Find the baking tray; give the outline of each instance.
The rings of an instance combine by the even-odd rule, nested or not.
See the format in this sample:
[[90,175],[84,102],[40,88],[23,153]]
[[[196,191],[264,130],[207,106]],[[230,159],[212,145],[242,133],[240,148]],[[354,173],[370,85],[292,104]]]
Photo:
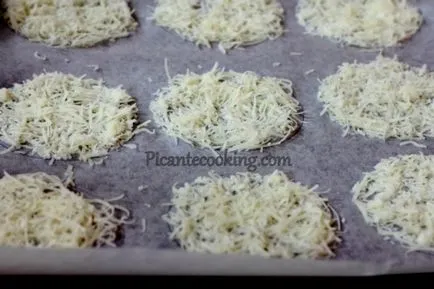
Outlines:
[[[139,26],[133,36],[92,48],[61,49],[30,42],[15,33],[2,22],[0,26],[0,87],[9,87],[44,71],[58,71],[96,78],[103,78],[109,86],[122,85],[137,99],[141,121],[153,118],[148,107],[157,89],[167,84],[163,60],[167,58],[171,75],[189,70],[199,72],[208,70],[217,62],[228,69],[239,71],[251,70],[260,74],[291,79],[294,83],[295,95],[303,107],[305,123],[297,135],[278,146],[239,154],[258,157],[268,155],[290,157],[290,165],[275,167],[258,167],[255,172],[266,174],[279,168],[297,181],[310,186],[318,184],[320,191],[330,190],[326,195],[332,205],[345,220],[342,244],[337,248],[336,257],[328,261],[307,261],[266,259],[252,256],[218,255],[186,253],[168,239],[169,228],[160,217],[169,209],[161,205],[169,201],[172,185],[194,180],[197,176],[204,175],[210,170],[226,175],[241,171],[247,171],[247,167],[175,167],[157,166],[152,162],[146,162],[146,152],[158,152],[163,156],[213,156],[211,151],[194,148],[181,141],[177,144],[158,129],[154,135],[144,133],[136,136],[131,142],[137,145],[137,149],[122,148],[112,152],[103,165],[93,167],[77,161],[57,161],[51,167],[46,160],[14,153],[0,155],[0,170],[13,174],[41,171],[62,176],[69,164],[74,165],[77,188],[88,197],[110,198],[124,193],[125,198],[118,203],[131,210],[135,223],[124,226],[119,248],[83,249],[38,249],[0,248],[0,273],[164,274],[354,275],[369,275],[412,272],[434,272],[434,258],[431,254],[414,252],[407,255],[403,247],[383,240],[372,227],[366,225],[356,207],[352,204],[350,191],[353,185],[382,158],[421,151],[426,154],[433,153],[433,140],[424,141],[426,149],[399,145],[399,141],[382,141],[359,136],[342,137],[342,129],[325,115],[319,116],[323,106],[317,101],[318,80],[335,72],[339,63],[352,61],[367,62],[373,60],[379,52],[341,46],[323,38],[306,35],[303,28],[298,25],[294,14],[296,1],[281,1],[286,9],[285,25],[288,30],[283,37],[241,50],[232,50],[226,56],[217,49],[199,48],[149,21],[153,1],[132,1]],[[434,69],[434,36],[433,32],[434,4],[430,0],[410,1],[420,8],[424,16],[424,23],[421,29],[411,40],[400,47],[384,49],[384,56],[397,55],[403,62],[419,66],[426,63],[429,69]],[[47,61],[38,60],[34,56],[35,51],[47,56]],[[87,67],[90,63],[101,67],[99,73]],[[141,218],[147,220],[147,229],[142,233]],[[142,184],[149,187],[143,191],[137,190]],[[291,52],[302,52],[301,56],[291,55]],[[314,73],[304,75],[309,69],[315,69]],[[277,68],[272,65],[276,62],[282,63]]]

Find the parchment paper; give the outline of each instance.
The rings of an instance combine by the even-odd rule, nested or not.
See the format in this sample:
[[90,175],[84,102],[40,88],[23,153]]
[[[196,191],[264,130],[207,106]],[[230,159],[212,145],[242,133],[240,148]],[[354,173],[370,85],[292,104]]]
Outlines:
[[[391,273],[434,271],[434,257],[427,253],[411,253],[406,256],[404,247],[383,240],[372,227],[367,226],[351,200],[350,192],[353,185],[382,158],[400,154],[422,152],[428,154],[433,152],[434,140],[422,142],[429,147],[423,150],[412,146],[400,146],[398,141],[383,142],[359,136],[341,137],[342,128],[330,121],[328,115],[318,116],[323,106],[316,100],[318,80],[335,72],[339,64],[345,61],[372,61],[379,52],[340,46],[326,39],[305,35],[302,27],[297,24],[294,14],[296,1],[282,0],[286,10],[286,25],[288,32],[281,38],[241,50],[231,51],[225,56],[216,49],[200,49],[171,32],[156,26],[146,19],[150,14],[152,1],[132,1],[140,27],[132,36],[112,43],[86,49],[60,49],[30,42],[14,33],[2,22],[0,28],[0,87],[7,87],[45,71],[59,71],[104,79],[109,86],[123,85],[137,99],[141,121],[153,118],[148,107],[156,90],[167,83],[163,62],[167,56],[171,75],[183,73],[188,69],[199,72],[209,70],[216,61],[227,68],[239,71],[251,70],[260,74],[292,79],[294,83],[295,93],[304,108],[306,122],[296,136],[276,147],[266,149],[262,154],[257,151],[242,154],[261,156],[268,153],[274,156],[290,156],[291,166],[258,168],[256,172],[265,174],[280,169],[305,185],[319,184],[321,191],[329,190],[327,196],[331,204],[345,220],[343,242],[337,249],[336,259],[328,261],[312,261],[271,260],[248,256],[215,256],[207,254],[193,254],[184,252],[168,239],[169,228],[160,218],[169,208],[160,205],[169,202],[172,184],[193,181],[197,176],[206,174],[211,169],[225,175],[248,170],[244,167],[164,167],[146,163],[146,151],[153,151],[165,156],[173,155],[212,156],[210,151],[194,148],[182,142],[177,144],[158,129],[155,135],[140,134],[130,142],[139,145],[136,150],[125,148],[112,152],[103,165],[94,167],[76,161],[56,162],[51,167],[46,160],[14,153],[0,155],[0,169],[13,174],[41,171],[62,176],[69,163],[75,167],[75,180],[79,190],[87,197],[109,198],[125,193],[125,198],[118,203],[131,210],[135,223],[124,227],[124,234],[117,249],[59,250],[0,249],[0,273],[48,273],[205,274],[330,275],[367,275]],[[434,3],[428,0],[412,1],[422,10],[425,20],[423,27],[410,41],[401,47],[385,49],[384,54],[388,56],[398,55],[401,60],[413,65],[427,64],[429,69],[434,70],[434,40],[433,27]],[[35,51],[48,57],[48,61],[40,61],[33,56]],[[147,219],[147,229],[142,233],[141,218]],[[102,68],[100,72],[93,71],[88,64],[94,64]],[[291,56],[290,52],[302,52],[303,56]],[[309,76],[303,74],[310,69],[316,70]],[[143,191],[137,190],[142,184],[149,187]],[[280,62],[281,66],[273,67],[273,62]]]

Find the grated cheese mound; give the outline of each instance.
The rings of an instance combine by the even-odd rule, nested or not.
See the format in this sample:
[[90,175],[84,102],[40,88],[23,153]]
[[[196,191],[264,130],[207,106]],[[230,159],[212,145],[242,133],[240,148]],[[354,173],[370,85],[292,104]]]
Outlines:
[[335,218],[326,204],[326,200],[318,196],[316,192],[297,183],[291,182],[283,172],[276,170],[271,174],[263,176],[251,173],[239,173],[224,178],[211,171],[208,176],[198,178],[192,183],[187,183],[182,187],[173,187],[172,208],[163,218],[171,227],[172,231],[170,237],[178,241],[182,247],[188,251],[222,254],[238,253],[256,255],[267,257],[315,259],[334,256],[332,248],[340,242]]
[[413,154],[409,155],[401,155],[381,160],[375,167],[373,171],[365,174],[362,180],[353,187],[353,201],[360,211],[368,224],[376,227],[379,234],[387,238],[393,238],[411,250],[434,250],[434,156],[427,156],[420,154]]
[[317,35],[323,37],[327,37],[341,43],[366,48],[373,48],[394,46],[403,41],[407,40],[418,31],[423,21],[423,17],[416,8],[409,5],[406,0],[361,0],[357,1],[351,0],[298,0],[296,16],[298,23],[304,27],[308,34]]
[[110,150],[118,147],[138,133],[145,130],[146,122],[137,126],[137,107],[133,98],[120,87],[114,88],[108,88],[103,85],[101,80],[87,79],[83,77],[79,78],[69,74],[54,72],[37,75],[21,84],[15,84],[12,88],[0,90],[0,140],[10,146],[9,150],[20,149],[30,150],[31,154],[47,159],[64,160],[74,158],[84,161],[91,161],[91,158],[102,157]]
[[137,26],[127,1],[121,0],[11,0],[5,0],[4,3],[6,10],[5,16],[11,28],[26,37],[31,41],[44,43],[51,46],[64,47],[90,47],[104,41],[128,36]]
[[55,247],[70,248],[100,247],[106,245],[115,246],[115,241],[119,227],[127,221],[129,214],[125,208],[111,204],[106,201],[97,199],[88,200],[68,189],[57,176],[49,175],[41,172],[26,174],[10,175],[5,172],[4,177],[0,179],[0,246],[29,247],[51,248]]
[[324,104],[323,112],[328,112],[332,120],[337,122],[344,127],[345,131],[349,130],[353,132],[371,137],[385,139],[394,138],[402,140],[418,140],[434,136],[434,73],[428,72],[425,65],[421,68],[416,68],[400,62],[396,58],[389,58],[379,55],[376,60],[366,64],[358,63],[345,63],[340,66],[337,73],[324,79],[320,85],[318,97]]
[[167,28],[174,31],[183,38],[193,42],[197,45],[203,45],[207,47],[211,47],[211,43],[219,43],[218,47],[224,54],[227,50],[235,47],[253,45],[264,41],[268,39],[273,40],[282,35],[284,30],[283,23],[284,9],[277,0],[239,0],[235,1],[227,0],[157,0],[155,8],[151,17],[157,25]]
[[300,122],[298,116],[300,108],[298,101],[293,98],[292,84],[290,80],[259,76],[253,72],[240,73],[232,71],[226,71],[216,63],[211,70],[203,74],[196,74],[189,71],[185,74],[169,78],[169,85],[156,92],[157,98],[151,102],[150,109],[154,116],[155,122],[170,136],[178,138],[193,145],[213,149],[246,150],[262,148],[279,144],[296,132]]

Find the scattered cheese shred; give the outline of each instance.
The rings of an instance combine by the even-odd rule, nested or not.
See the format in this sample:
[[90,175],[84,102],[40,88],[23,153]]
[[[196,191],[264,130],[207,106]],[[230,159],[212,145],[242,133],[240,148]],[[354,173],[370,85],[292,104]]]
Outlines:
[[47,56],[43,55],[42,55],[37,51],[34,52],[34,57],[38,59],[43,61],[47,61],[48,60]]
[[340,242],[335,224],[337,216],[333,216],[324,198],[319,197],[317,193],[297,183],[291,182],[283,172],[277,171],[271,174],[263,176],[250,173],[240,173],[227,177],[222,177],[211,171],[207,177],[199,177],[192,183],[179,188],[173,187],[172,208],[163,218],[172,228],[171,238],[179,241],[182,247],[188,251],[203,252],[218,254],[235,253],[258,255],[266,257],[297,258],[325,258],[334,256],[332,248]]
[[127,144],[123,144],[123,147],[125,147],[131,150],[135,150],[137,149],[137,145],[135,144],[125,143]]
[[183,75],[176,75],[173,79],[169,79],[169,85],[156,92],[157,98],[151,102],[150,109],[154,116],[155,122],[170,136],[179,138],[193,145],[213,149],[246,150],[262,148],[279,144],[294,134],[301,124],[298,117],[300,107],[299,102],[293,98],[292,84],[290,80],[267,77],[261,77],[252,72],[239,73],[232,71],[226,71],[216,63],[211,70],[203,74],[198,74],[188,71]]
[[220,43],[218,45],[218,50],[223,54],[227,54],[227,52],[223,45]]
[[408,145],[412,145],[419,148],[427,148],[427,146],[423,144],[420,144],[416,142],[412,141],[404,141],[400,143],[400,146]]
[[307,33],[323,37],[327,37],[341,43],[367,48],[386,47],[393,46],[408,39],[418,31],[423,21],[423,17],[416,8],[409,6],[406,0],[361,0],[357,1],[349,0],[298,0],[296,16],[299,24],[305,27]]
[[268,39],[275,39],[282,35],[284,31],[283,23],[284,9],[277,0],[239,0],[235,1],[219,0],[156,0],[157,4],[153,12],[151,18],[158,25],[172,30],[182,37],[199,45],[210,47],[212,42],[219,42],[218,49],[223,53],[232,48],[257,44]]
[[86,199],[70,190],[64,185],[58,177],[46,174],[41,172],[11,176],[5,172],[4,177],[0,179],[0,239],[0,246],[29,247],[51,248],[55,247],[72,248],[100,247],[105,245],[114,246],[119,228],[125,223],[129,216],[128,212],[125,208],[110,204],[106,201],[97,199],[91,200]]
[[12,28],[26,37],[31,41],[44,43],[51,46],[66,47],[89,47],[106,40],[113,40],[117,38],[128,36],[137,26],[127,1],[120,0],[18,0],[5,0],[4,5],[6,9],[5,17]]
[[139,131],[143,131],[148,121],[137,126],[138,110],[133,97],[127,94],[121,87],[113,88],[108,88],[102,85],[102,81],[76,77],[72,75],[56,72],[37,75],[21,84],[15,84],[12,88],[0,90],[0,140],[16,149],[27,149],[45,159],[66,159],[77,158],[83,161],[88,161],[93,158],[106,156],[109,150],[117,147],[130,139]]
[[64,174],[64,178],[63,183],[64,183],[66,187],[73,186],[75,186],[74,180],[74,176],[73,169],[74,169],[72,165],[68,165],[66,170]]
[[100,71],[101,70],[99,66],[97,65],[88,65],[86,66],[92,69],[97,72],[98,71]]
[[146,224],[147,226],[146,219],[144,218],[141,219],[142,230],[141,230],[143,233],[146,232],[147,227]]
[[308,75],[312,73],[315,72],[315,69],[311,69],[307,71],[303,74]]
[[426,72],[426,67],[416,68],[399,62],[396,58],[389,58],[379,55],[376,60],[366,64],[355,63],[351,64],[345,63],[340,66],[337,73],[324,79],[320,85],[318,97],[325,104],[323,113],[328,112],[331,118],[343,126],[345,130],[351,128],[351,131],[364,135],[383,139],[394,138],[402,140],[421,140],[425,138],[434,136],[434,73]]
[[360,211],[368,224],[376,227],[379,234],[383,237],[390,237],[398,241],[411,250],[434,250],[434,156],[427,156],[420,154],[412,154],[410,155],[402,155],[381,160],[375,167],[374,171],[365,174],[362,180],[353,187],[353,201]]

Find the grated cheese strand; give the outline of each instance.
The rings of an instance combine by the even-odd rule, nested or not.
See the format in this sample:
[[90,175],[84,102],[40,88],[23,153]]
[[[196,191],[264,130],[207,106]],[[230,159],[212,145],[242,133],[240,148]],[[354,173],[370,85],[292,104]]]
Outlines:
[[203,45],[207,47],[211,47],[211,43],[218,43],[218,49],[225,54],[227,50],[238,47],[252,45],[268,40],[274,40],[283,34],[284,30],[283,24],[284,9],[277,0],[239,0],[235,1],[219,0],[156,0],[156,6],[151,17],[157,25],[170,29],[175,32],[183,38],[193,42],[197,45]]
[[368,224],[376,227],[379,234],[386,238],[392,238],[411,250],[430,251],[434,250],[434,156],[427,156],[420,154],[412,154],[408,155],[400,155],[381,160],[371,172],[365,173],[363,179],[353,186],[353,201],[360,211],[364,219]]
[[331,119],[343,126],[344,130],[370,137],[384,139],[395,138],[401,140],[420,140],[434,136],[434,73],[426,71],[426,66],[416,68],[400,62],[395,58],[389,58],[378,55],[375,61],[366,64],[356,63],[343,63],[338,69],[337,73],[324,79],[319,88],[318,97],[324,104],[323,113],[328,112]]
[[11,28],[29,39],[30,41],[44,43],[51,46],[64,47],[90,47],[107,40],[113,40],[127,36],[136,29],[137,23],[133,17],[127,1],[121,0],[8,0],[4,0],[4,6],[6,10],[5,16]]
[[171,238],[179,241],[182,247],[188,251],[221,254],[248,254],[269,257],[314,259],[319,258],[326,258],[334,256],[333,249],[340,241],[336,227],[336,220],[326,203],[316,192],[297,183],[291,182],[283,172],[276,170],[271,174],[263,176],[258,174],[248,173],[239,173],[224,178],[213,172],[209,172],[209,176],[199,177],[192,183],[187,183],[181,187],[173,187],[172,208],[163,218],[172,228]]
[[92,69],[92,70],[97,72],[102,70],[101,69],[98,65],[88,65],[86,66]]
[[104,157],[111,150],[130,140],[138,129],[144,130],[143,126],[146,122],[137,126],[138,110],[134,98],[127,94],[121,87],[113,88],[108,88],[102,85],[102,81],[76,77],[72,75],[56,72],[37,75],[21,84],[15,84],[12,88],[0,90],[0,140],[16,149],[27,149],[32,154],[47,159],[65,160],[73,158],[77,158],[82,161],[89,161],[93,158]]
[[423,144],[420,144],[416,142],[412,141],[404,141],[399,144],[400,146],[409,145],[413,145],[414,147],[421,148],[427,148],[427,146]]
[[216,63],[210,71],[202,74],[198,74],[188,71],[184,75],[179,74],[169,80],[169,85],[155,92],[157,98],[151,102],[150,109],[153,114],[156,124],[161,127],[169,136],[181,139],[188,143],[205,148],[236,150],[246,150],[262,148],[279,144],[296,132],[300,125],[298,116],[300,108],[299,102],[293,98],[292,84],[290,80],[259,76],[252,72],[239,73],[232,71],[226,71]]
[[423,21],[423,17],[416,8],[409,5],[406,0],[361,0],[357,1],[349,0],[299,0],[296,9],[296,16],[298,23],[304,27],[309,34],[325,37],[344,44],[356,46],[364,48],[375,48],[395,46],[400,42],[407,40],[418,31]]
[[88,200],[68,189],[58,177],[46,174],[41,172],[11,176],[5,172],[4,177],[0,179],[0,217],[2,221],[0,225],[0,245],[17,247],[62,248],[79,248],[108,246],[116,246],[115,241],[119,227],[125,223],[129,216],[129,212],[124,208],[112,205],[101,200]]
[[37,51],[34,52],[34,57],[39,60],[46,61],[48,60],[47,56],[43,55],[42,55]]
[[141,221],[141,225],[142,227],[141,232],[144,233],[146,232],[147,227],[147,223],[145,218],[142,218]]
[[311,69],[309,70],[308,70],[304,73],[306,76],[316,71],[314,70],[316,69]]
[[125,147],[131,150],[135,150],[137,149],[137,145],[136,144],[132,144],[131,142],[131,144],[127,143],[128,144],[124,144],[123,147]]

